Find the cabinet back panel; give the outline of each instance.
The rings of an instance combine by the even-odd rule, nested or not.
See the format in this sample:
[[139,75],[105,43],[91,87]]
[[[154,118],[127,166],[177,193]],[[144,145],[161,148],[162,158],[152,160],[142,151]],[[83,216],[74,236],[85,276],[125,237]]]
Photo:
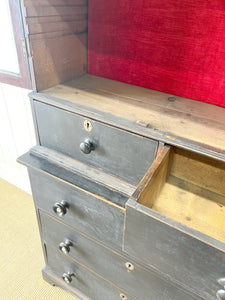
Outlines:
[[224,79],[225,71],[225,44],[223,39],[225,28],[225,14],[223,1],[217,0],[211,0],[206,2],[202,0],[192,1],[166,1],[158,0],[148,1],[124,0],[126,1],[112,0],[105,1],[89,0],[89,7],[89,74],[95,75],[144,87],[225,107],[225,83]]

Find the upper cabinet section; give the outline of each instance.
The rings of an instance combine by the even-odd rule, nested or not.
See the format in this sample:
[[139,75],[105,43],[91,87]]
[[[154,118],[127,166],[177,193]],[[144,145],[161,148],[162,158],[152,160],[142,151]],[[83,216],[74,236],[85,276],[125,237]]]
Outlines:
[[225,161],[225,126],[224,109],[208,104],[179,97],[172,97],[171,95],[135,86],[122,83],[107,79],[89,75],[85,75],[75,80],[55,86],[39,93],[35,93],[30,96],[37,100],[76,113],[98,120],[116,127],[127,130],[158,141],[183,148]]
[[25,31],[27,39],[27,43],[30,59],[32,77],[33,89],[39,91],[69,80],[73,79],[86,73],[87,63],[87,0],[23,0],[22,5]]

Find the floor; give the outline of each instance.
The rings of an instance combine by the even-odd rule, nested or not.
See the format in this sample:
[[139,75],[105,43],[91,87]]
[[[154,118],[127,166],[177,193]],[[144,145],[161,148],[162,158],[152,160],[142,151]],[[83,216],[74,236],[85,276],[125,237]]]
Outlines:
[[34,206],[31,196],[6,182],[0,179],[0,239],[1,243],[0,254],[0,300],[38,299],[48,299],[78,300],[78,298],[59,288],[51,286],[42,279],[41,270],[44,266],[44,262]]

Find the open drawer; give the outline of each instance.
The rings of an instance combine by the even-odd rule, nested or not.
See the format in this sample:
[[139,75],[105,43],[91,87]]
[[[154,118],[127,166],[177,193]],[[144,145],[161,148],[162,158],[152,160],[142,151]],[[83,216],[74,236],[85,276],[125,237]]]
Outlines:
[[187,286],[204,299],[216,299],[217,290],[223,287],[217,281],[225,276],[225,163],[214,160],[186,150],[165,146],[140,183],[133,195],[126,203],[126,210],[124,240],[124,251],[172,277],[183,285]]

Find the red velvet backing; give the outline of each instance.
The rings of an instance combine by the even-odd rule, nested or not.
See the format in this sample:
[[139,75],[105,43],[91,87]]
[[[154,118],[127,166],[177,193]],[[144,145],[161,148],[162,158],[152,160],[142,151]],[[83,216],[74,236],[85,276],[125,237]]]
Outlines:
[[89,42],[88,46],[89,74],[95,75],[144,87],[225,107],[225,0],[166,0],[89,0]]

